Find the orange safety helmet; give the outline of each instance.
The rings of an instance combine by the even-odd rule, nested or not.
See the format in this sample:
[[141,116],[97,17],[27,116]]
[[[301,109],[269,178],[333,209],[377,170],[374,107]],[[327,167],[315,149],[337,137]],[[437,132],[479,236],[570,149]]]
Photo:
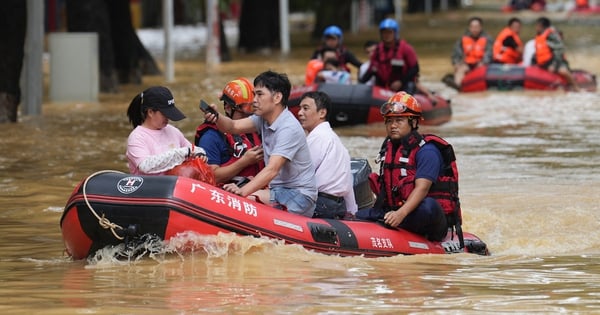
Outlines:
[[420,105],[416,98],[409,94],[403,91],[395,93],[392,97],[389,98],[387,102],[382,105],[380,109],[380,113],[385,117],[400,116],[411,116],[422,117],[422,110]]
[[220,99],[222,101],[226,104],[233,107],[234,110],[242,112],[246,114],[252,114],[253,92],[253,86],[248,79],[241,77],[227,83],[222,92]]

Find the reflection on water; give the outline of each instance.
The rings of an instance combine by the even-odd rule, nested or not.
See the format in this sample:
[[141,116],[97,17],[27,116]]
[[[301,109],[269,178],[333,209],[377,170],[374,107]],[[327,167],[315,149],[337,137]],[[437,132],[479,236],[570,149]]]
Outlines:
[[[453,121],[440,127],[422,127],[422,131],[444,135],[456,148],[461,176],[461,196],[466,230],[476,234],[489,244],[492,257],[466,255],[397,257],[373,259],[327,256],[269,240],[221,235],[213,238],[186,234],[166,248],[146,253],[143,258],[112,260],[113,248],[89,261],[74,262],[65,257],[58,222],[67,197],[78,182],[90,174],[103,169],[126,170],[125,143],[130,128],[124,112],[133,95],[144,89],[140,86],[124,86],[117,95],[102,95],[99,104],[44,104],[42,117],[23,117],[18,124],[0,125],[0,281],[1,312],[9,314],[122,313],[138,314],[227,313],[297,313],[478,312],[597,312],[600,308],[600,216],[597,190],[600,143],[600,132],[596,123],[600,118],[600,95],[596,93],[530,92],[457,94],[440,83],[439,78],[449,70],[448,57],[424,44],[422,62],[424,84],[453,100]],[[250,77],[269,68],[288,73],[295,84],[303,82],[304,56],[311,54],[308,48],[284,59],[252,56],[208,70],[198,61],[181,61],[176,64],[177,82],[168,85],[188,119],[175,124],[191,139],[201,118],[196,104],[201,97],[216,103],[216,95],[227,81],[241,74]],[[573,39],[569,53],[572,66],[600,74],[598,37],[584,27],[570,24],[562,26]],[[384,135],[383,125],[341,128],[337,130],[353,156],[369,158],[375,171],[374,159]],[[144,77],[144,86],[163,84],[161,77]],[[182,254],[176,249],[194,244],[195,252]],[[406,18],[409,26],[416,21]]]
[[486,257],[468,255],[410,256],[375,259],[329,256],[308,252],[298,246],[286,246],[262,240],[224,235],[214,241],[226,245],[228,250],[217,257],[201,252],[181,256],[173,254],[134,261],[87,264],[59,259],[34,260],[30,259],[2,263],[13,267],[2,273],[2,281],[10,283],[10,288],[0,289],[1,295],[12,297],[10,307],[2,309],[10,313],[41,312],[51,314],[62,314],[66,312],[109,314],[126,312],[138,314],[155,313],[232,313],[237,312],[266,313],[289,312],[307,314],[326,312],[343,313],[422,312],[468,310],[479,312],[543,312],[547,313],[597,310],[600,278],[599,255],[577,255],[536,257],[531,255],[497,255]]

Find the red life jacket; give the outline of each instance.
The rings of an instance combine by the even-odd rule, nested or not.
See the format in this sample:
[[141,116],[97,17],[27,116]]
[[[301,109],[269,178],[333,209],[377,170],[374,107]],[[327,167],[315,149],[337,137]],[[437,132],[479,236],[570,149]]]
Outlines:
[[506,64],[516,64],[520,62],[522,57],[521,53],[515,49],[511,47],[506,47],[502,44],[505,39],[509,37],[513,37],[519,48],[523,46],[522,42],[518,34],[508,27],[505,27],[499,34],[496,39],[493,46],[493,52],[494,60],[501,63]]
[[548,62],[553,58],[553,53],[547,42],[548,36],[555,31],[553,27],[549,27],[540,34],[535,36],[536,55],[535,53],[536,59],[536,64],[540,65],[544,65]]
[[[404,82],[403,78],[407,75],[409,69],[415,66],[415,64],[408,64],[407,59],[412,59],[416,60],[416,56],[411,56],[412,58],[407,58],[407,55],[410,49],[408,43],[404,40],[400,40],[395,43],[393,48],[386,50],[383,41],[378,44],[374,53],[374,57],[377,62],[377,69],[376,84],[385,88],[389,88],[389,84],[394,81],[397,80]],[[401,69],[400,73],[392,71],[394,66],[395,66]]]
[[453,147],[443,139],[434,135],[421,135],[415,130],[405,139],[395,152],[389,137],[384,142],[380,156],[384,157],[381,162],[379,178],[382,194],[385,190],[385,198],[384,205],[391,209],[395,209],[405,202],[410,194],[414,190],[416,170],[416,154],[425,143],[433,143],[440,150],[443,160],[443,168],[440,175],[430,188],[427,196],[435,198],[439,203],[448,217],[452,218],[451,225],[462,222],[458,191],[458,171]]
[[[228,161],[219,166],[227,166],[239,160],[248,149],[261,144],[261,137],[256,133],[251,133],[239,135],[224,134],[219,131],[219,132],[224,138],[228,145],[230,158]],[[237,175],[247,177],[254,176],[264,168],[264,161],[247,166]],[[197,143],[206,130],[211,129],[218,130],[215,124],[204,123],[197,127],[194,143]]]
[[464,62],[467,64],[472,65],[476,64],[482,60],[485,54],[487,39],[485,36],[481,36],[475,40],[472,36],[464,35],[462,38],[462,46],[464,57]]
[[590,7],[589,2],[589,0],[577,0],[575,1],[576,5],[576,8],[579,9],[586,9]]

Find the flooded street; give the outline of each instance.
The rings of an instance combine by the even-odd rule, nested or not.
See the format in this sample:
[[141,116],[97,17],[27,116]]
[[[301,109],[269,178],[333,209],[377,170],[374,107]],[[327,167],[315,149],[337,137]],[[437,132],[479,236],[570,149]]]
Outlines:
[[[600,313],[600,127],[600,94],[525,91],[460,94],[443,86],[439,79],[450,70],[448,42],[435,47],[423,42],[415,47],[422,52],[420,61],[425,85],[452,100],[453,117],[449,123],[436,127],[421,127],[421,131],[440,135],[454,145],[458,160],[464,229],[479,236],[489,247],[493,256],[485,257],[466,254],[407,256],[376,258],[326,256],[270,240],[224,235],[216,237],[184,236],[183,240],[203,244],[206,251],[182,254],[167,252],[131,261],[118,261],[103,257],[86,261],[73,261],[65,256],[59,224],[64,205],[76,184],[92,173],[106,169],[126,171],[125,147],[130,128],[125,112],[131,98],[149,85],[166,84],[173,92],[177,105],[189,118],[175,124],[191,140],[202,118],[197,106],[200,97],[217,103],[217,94],[227,81],[240,75],[251,77],[268,69],[287,73],[294,85],[304,81],[304,66],[311,49],[296,50],[290,57],[239,56],[236,60],[208,70],[200,60],[181,60],[176,63],[176,83],[164,84],[161,77],[144,77],[144,86],[123,86],[119,94],[102,94],[99,104],[45,103],[41,117],[21,117],[19,124],[0,124],[0,257],[0,312],[9,314],[273,314],[480,313],[486,312],[553,313]],[[600,34],[587,23],[567,23],[562,27],[567,35],[568,55],[572,66],[600,75]],[[374,160],[384,136],[383,124],[336,129],[352,156],[367,158],[376,171]],[[435,44],[437,21],[429,21],[430,27],[411,35],[429,34]],[[361,40],[354,40],[359,57]],[[408,18],[407,25],[415,27],[418,23]],[[452,29],[458,35],[462,28]]]

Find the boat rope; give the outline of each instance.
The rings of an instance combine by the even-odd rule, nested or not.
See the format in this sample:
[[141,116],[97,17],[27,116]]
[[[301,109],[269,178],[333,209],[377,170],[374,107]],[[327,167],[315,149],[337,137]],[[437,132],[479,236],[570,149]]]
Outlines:
[[124,237],[117,234],[116,229],[123,230],[123,227],[111,222],[108,218],[106,218],[104,213],[100,217],[89,202],[87,197],[86,188],[88,181],[92,178],[98,175],[105,173],[118,173],[125,174],[121,171],[109,170],[102,170],[92,174],[86,178],[83,184],[82,191],[85,203],[90,211],[98,220],[100,226],[105,229],[110,229],[115,238],[123,241]]

